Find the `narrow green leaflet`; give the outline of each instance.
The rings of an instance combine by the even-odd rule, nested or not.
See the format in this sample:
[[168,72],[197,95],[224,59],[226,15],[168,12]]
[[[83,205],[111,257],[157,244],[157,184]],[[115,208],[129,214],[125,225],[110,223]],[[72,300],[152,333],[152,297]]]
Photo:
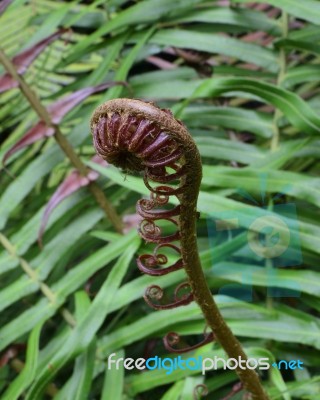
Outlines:
[[[39,278],[39,282],[36,282],[25,275],[22,276],[2,290],[0,294],[0,310],[2,310],[14,302],[20,299],[26,295],[34,292],[38,290],[40,281],[45,280],[56,264],[69,248],[75,244],[83,234],[89,230],[102,218],[103,214],[102,210],[98,209],[94,209],[84,214],[66,227],[58,236],[55,236],[51,242],[47,244],[39,256],[32,260],[30,265],[36,272]],[[57,252],[56,248],[59,248],[59,252]]]
[[214,376],[213,378],[206,379],[205,383],[208,388],[209,392],[214,391],[219,388],[224,386],[225,384],[229,384],[236,381],[237,380],[237,376],[231,371],[225,371],[225,373],[218,376]]
[[[186,377],[184,381],[184,385],[182,389],[182,398],[185,400],[194,400],[195,398],[195,393],[199,394],[197,389],[196,391],[196,387],[204,383],[204,377],[202,376],[198,376],[196,377]],[[201,389],[198,391],[201,392]],[[201,398],[199,395],[197,396]]]
[[79,59],[79,56],[84,55],[88,47],[99,39],[104,35],[113,31],[126,27],[141,24],[150,24],[165,17],[167,19],[168,15],[180,13],[185,9],[187,9],[191,6],[202,2],[204,0],[178,0],[173,3],[171,0],[146,0],[134,5],[126,10],[121,12],[113,19],[103,25],[96,31],[82,40],[76,45],[73,48],[72,52],[65,60],[66,64]]
[[217,107],[202,105],[200,106],[191,106],[185,109],[180,117],[189,127],[206,126],[219,126],[227,128],[231,128],[240,131],[249,131],[261,137],[268,138],[272,136],[274,128],[273,129],[272,117],[268,114],[239,108],[225,107]]
[[185,47],[191,49],[222,54],[232,57],[235,57],[243,61],[252,63],[262,67],[271,72],[277,72],[279,67],[277,54],[271,50],[257,45],[220,35],[179,29],[168,29],[164,30],[160,30],[150,38],[150,42],[166,46],[174,46],[182,48]]
[[142,74],[135,75],[130,78],[130,84],[135,86],[141,85],[141,87],[148,84],[156,83],[166,83],[163,81],[170,81],[173,83],[177,80],[185,80],[189,82],[193,79],[197,79],[197,73],[192,68],[184,66],[177,66],[176,68],[164,70],[158,70],[146,72],[140,73]]
[[14,381],[10,385],[8,389],[2,396],[2,400],[17,400],[24,391],[32,382],[36,376],[36,370],[38,362],[39,348],[39,340],[43,322],[36,325],[30,334],[27,347],[26,363],[22,371]]
[[27,195],[32,189],[38,180],[47,174],[60,162],[65,158],[62,153],[58,151],[58,146],[56,145],[37,158],[33,162],[29,163],[19,177],[12,182],[1,195],[0,202],[0,229],[3,229],[10,214],[14,209]]
[[107,279],[103,284],[98,294],[94,300],[86,315],[74,329],[63,346],[53,358],[50,362],[53,368],[49,370],[41,371],[37,377],[36,381],[27,394],[27,399],[38,399],[46,386],[60,369],[69,361],[86,348],[90,344],[101,325],[110,311],[110,304],[113,302],[114,296],[126,272],[132,257],[140,242],[137,237],[127,248],[127,249],[119,259],[110,272]]
[[[36,242],[41,221],[45,208],[45,206],[39,210],[14,234],[9,238],[10,242],[14,244],[16,253],[17,255],[21,256],[29,249],[32,244]],[[57,220],[70,210],[76,208],[79,202],[84,197],[79,193],[77,193],[65,199],[53,212],[48,222],[47,229],[51,227]],[[11,270],[18,265],[18,260],[14,259],[5,251],[0,253],[0,273]]]
[[204,166],[203,170],[204,174],[202,183],[206,185],[213,186],[239,189],[248,191],[250,193],[261,193],[262,182],[266,183],[262,186],[267,193],[283,193],[308,202],[320,207],[320,178],[306,177],[305,175],[286,171],[265,170],[262,172],[248,168],[240,169],[225,167],[220,167]]
[[320,388],[320,376],[315,376],[314,378],[306,379],[302,381],[286,382],[287,391],[285,392],[276,388],[271,388],[269,392],[272,400],[281,400],[286,393],[293,397],[291,398],[298,399],[318,400]]
[[127,248],[130,243],[137,244],[138,238],[135,232],[128,234],[116,242],[109,245],[105,246],[91,255],[81,262],[62,277],[56,284],[52,285],[51,289],[55,295],[55,302],[49,302],[47,299],[43,298],[36,304],[19,315],[17,317],[1,327],[0,332],[0,351],[10,343],[32,329],[37,323],[45,318],[49,319],[62,305],[66,301],[67,296],[84,284],[94,273],[102,268],[123,253],[123,248]]
[[165,80],[162,82],[157,82],[145,84],[145,83],[138,84],[134,83],[132,85],[134,92],[137,97],[146,99],[147,100],[155,99],[159,100],[166,99],[180,99],[187,98],[192,95],[195,90],[200,86],[203,81],[199,79],[193,80],[186,80],[178,79],[176,80]]
[[[122,400],[122,395],[124,387],[124,376],[125,370],[123,366],[118,369],[114,368],[108,369],[106,368],[103,386],[101,400],[110,400],[108,399],[117,400]],[[125,356],[124,352],[123,350],[119,350],[114,358],[116,360]]]
[[[280,0],[282,1],[274,0],[257,0],[256,3],[267,3],[274,6],[282,9],[288,13],[297,17],[314,23],[320,26],[320,3],[315,0],[305,0],[301,1],[293,0]],[[249,0],[232,0],[232,2],[237,3],[246,3],[251,1]]]
[[[149,37],[154,33],[155,28],[152,27],[145,33],[127,55],[122,62],[120,67],[115,76],[115,80],[121,80],[125,81],[130,69],[134,63],[136,59],[139,52],[144,44],[148,41]],[[106,95],[103,99],[105,101],[115,98],[120,97],[123,88],[119,86],[115,86],[108,91]]]
[[195,91],[191,97],[185,101],[175,110],[175,114],[179,117],[181,113],[188,103],[193,99],[204,97],[215,97],[233,91],[241,91],[253,94],[272,104],[281,110],[292,124],[306,133],[319,135],[320,131],[320,118],[305,101],[295,94],[286,90],[271,84],[252,79],[228,78],[211,78],[205,80]]
[[288,49],[292,49],[305,52],[310,53],[317,55],[319,55],[320,53],[320,45],[318,45],[314,43],[310,43],[308,42],[289,39],[281,39],[275,43],[276,47],[282,47]]
[[202,157],[221,160],[236,161],[245,164],[252,164],[260,162],[266,162],[267,155],[270,154],[265,154],[263,150],[256,146],[238,141],[234,141],[212,137],[210,136],[208,131],[208,136],[199,136],[193,137],[196,143]]
[[42,40],[42,39],[55,31],[61,24],[67,12],[73,8],[76,4],[80,2],[80,0],[73,0],[54,11],[48,14],[39,28],[29,41],[25,44],[24,48],[29,47],[38,41]]
[[[279,169],[285,165],[289,161],[295,157],[302,156],[304,151],[308,150],[307,144],[313,141],[310,137],[308,138],[288,141],[286,142],[282,142],[280,146],[277,150],[271,151],[266,152],[264,158],[256,161],[252,163],[251,168],[261,171],[262,174],[265,174],[265,170],[266,171],[274,169]],[[314,146],[309,146],[309,150],[310,148],[314,149]]]
[[56,400],[72,399],[75,400],[84,400],[88,399],[89,394],[93,384],[93,375],[95,359],[96,340],[94,339],[87,349],[80,354],[77,358],[75,362],[73,373],[69,381],[65,384],[64,388],[61,389],[56,396]]
[[[269,372],[270,378],[271,381],[276,388],[282,393],[283,399],[284,400],[291,400],[291,396],[289,392],[288,393],[288,388],[278,368],[270,368]],[[257,348],[258,349],[254,349],[255,355],[255,357],[264,358],[268,358],[270,361],[271,366],[276,360],[275,356],[269,351],[267,349]]]
[[161,400],[175,400],[181,397],[181,392],[183,388],[184,384],[184,381],[182,380],[175,382],[166,392],[161,398]]
[[[288,37],[288,38],[296,40],[309,41],[314,42],[318,42],[320,38],[320,34],[319,29],[317,25],[310,24],[306,24],[300,29],[291,31]],[[301,63],[302,66],[305,63]]]
[[219,262],[211,267],[212,282],[217,278],[223,278],[230,281],[239,283],[244,285],[283,288],[290,289],[297,294],[295,296],[299,297],[301,293],[307,293],[315,296],[320,297],[320,273],[308,270],[292,270],[288,268],[274,268],[271,270],[253,265],[232,262],[228,261],[229,262]]
[[320,72],[320,66],[318,65],[303,65],[301,66],[297,66],[293,68],[289,68],[286,73],[283,80],[283,83],[285,87],[291,87],[295,85],[303,83],[308,82],[318,81]]
[[[61,390],[59,390],[58,394],[55,396],[56,400],[72,399],[75,400],[84,400],[88,399],[93,380],[93,375],[96,351],[96,339],[95,337],[82,354],[80,354],[76,359],[72,375]],[[76,304],[76,319],[78,324],[84,317],[90,307],[90,300],[86,292],[77,292],[75,296]]]
[[264,13],[249,9],[235,9],[224,7],[211,7],[203,9],[194,10],[181,17],[174,18],[172,21],[181,23],[184,22],[202,22],[214,24],[229,24],[233,26],[239,26],[244,28],[247,30],[262,30],[273,35],[281,35],[281,30],[278,24],[274,20],[267,17]]
[[[97,82],[102,82],[107,73],[111,67],[113,62],[115,61],[116,57],[118,57],[121,50],[124,45],[127,38],[128,34],[123,35],[119,35],[114,41],[112,41],[108,47],[108,51],[105,57],[101,61],[98,67],[86,78],[85,83],[86,86],[94,86]],[[123,78],[116,77],[115,80],[117,79],[121,80]]]
[[131,242],[136,245],[139,240],[139,238],[134,230],[117,241],[106,246],[99,250],[98,250],[71,270],[61,279],[51,287],[57,291],[58,295],[65,297],[71,293],[87,280],[93,274],[105,265],[113,260],[121,254],[122,254],[124,248],[127,248]]

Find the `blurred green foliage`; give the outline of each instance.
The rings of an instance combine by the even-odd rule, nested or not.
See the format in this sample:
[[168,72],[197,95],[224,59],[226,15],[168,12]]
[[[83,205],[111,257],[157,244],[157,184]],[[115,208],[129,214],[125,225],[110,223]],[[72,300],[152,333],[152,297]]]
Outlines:
[[[140,98],[170,109],[186,124],[199,147],[203,159],[204,175],[199,201],[199,243],[202,261],[210,286],[227,321],[250,355],[266,356],[272,359],[301,359],[305,370],[285,371],[270,370],[262,378],[271,399],[319,399],[320,299],[319,261],[320,247],[320,84],[320,3],[315,0],[249,1],[159,0],[129,1],[122,0],[70,1],[38,0],[34,1],[14,0],[0,17],[0,46],[10,58],[55,32],[60,27],[71,28],[42,51],[23,76],[45,107],[67,94],[106,82],[125,81],[127,86],[116,86],[91,96],[66,115],[58,125],[84,163],[100,173],[98,183],[123,219],[135,213],[135,201],[148,193],[140,176],[125,176],[112,167],[99,166],[89,161],[94,154],[89,128],[90,114],[100,102],[117,97]],[[0,215],[1,244],[0,253],[0,345],[1,351],[0,390],[4,400],[23,398],[34,400],[53,397],[57,399],[192,399],[192,388],[203,381],[209,389],[208,398],[218,400],[230,392],[238,377],[231,371],[212,371],[204,377],[194,371],[186,370],[167,375],[162,371],[106,371],[106,357],[113,352],[136,358],[149,354],[167,356],[161,338],[169,331],[177,331],[190,342],[204,330],[204,321],[196,304],[168,311],[154,312],[141,299],[148,284],[159,284],[170,292],[185,276],[181,271],[156,279],[140,274],[135,265],[135,256],[146,248],[134,230],[122,236],[116,232],[87,189],[83,188],[65,199],[51,214],[41,250],[36,242],[45,206],[73,167],[52,137],[37,142],[14,154],[1,172]],[[221,212],[238,212],[243,221],[261,215],[261,208],[240,195],[244,190],[259,202],[262,173],[266,178],[266,203],[271,214],[276,203],[296,203],[303,262],[297,266],[281,269],[274,279],[267,279],[268,262],[263,269],[259,259],[248,259],[246,240],[231,237],[225,243],[211,249],[205,222]],[[0,94],[0,159],[39,119],[18,87]],[[252,276],[253,301],[242,301],[218,293],[225,284],[243,283],[241,270]],[[267,288],[294,289],[299,284],[300,297],[268,298]],[[216,343],[196,351],[206,357],[223,354]],[[230,264],[229,255],[238,251],[238,261]],[[220,269],[214,269],[212,251]],[[284,193],[280,199],[272,200],[279,191]]]

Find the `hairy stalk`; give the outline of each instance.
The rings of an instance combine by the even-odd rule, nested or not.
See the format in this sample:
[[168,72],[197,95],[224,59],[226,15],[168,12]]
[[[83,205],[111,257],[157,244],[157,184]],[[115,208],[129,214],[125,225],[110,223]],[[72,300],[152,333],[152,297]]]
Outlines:
[[[115,99],[107,102],[97,108],[92,117],[91,126],[96,151],[103,158],[116,166],[126,170],[144,173],[145,184],[151,191],[151,200],[140,200],[137,205],[137,211],[144,219],[139,228],[139,233],[146,241],[157,244],[153,254],[140,256],[137,261],[140,270],[154,276],[164,275],[181,268],[185,269],[188,276],[188,283],[181,284],[176,288],[174,302],[166,305],[154,304],[150,298],[161,301],[164,291],[158,286],[154,285],[148,288],[145,297],[148,303],[157,309],[165,309],[187,304],[194,299],[199,305],[212,332],[230,358],[248,360],[241,345],[225,322],[214,300],[206,281],[201,265],[197,248],[196,223],[198,216],[196,209],[199,190],[202,177],[202,166],[199,152],[192,138],[182,123],[174,118],[169,110],[162,110],[153,104],[137,100],[123,99]],[[258,376],[254,370],[237,368],[237,373],[245,388],[251,393],[254,400],[268,400]],[[168,260],[165,254],[158,254],[158,251],[168,247],[181,255],[181,258],[169,267],[161,268]],[[174,227],[178,227],[178,231],[171,235],[161,236],[161,228],[155,223],[161,219],[171,223]],[[166,206],[170,195],[174,195],[179,199],[180,205],[170,210],[158,210]],[[188,286],[191,288],[191,294],[181,296],[177,293]],[[161,183],[160,186],[152,187],[148,180]],[[180,247],[171,243],[179,241]]]
[[[53,123],[50,115],[21,75],[18,74],[12,62],[0,48],[0,61],[6,70],[19,84],[21,91],[29,102],[31,106],[37,114],[41,120],[54,129],[54,134],[53,136],[60,147],[66,155],[72,164],[83,176],[87,176],[89,171],[75,152],[72,146],[67,139],[61,132],[58,126]],[[122,233],[123,226],[121,220],[113,206],[108,200],[102,190],[96,182],[90,182],[88,187],[97,202],[113,225],[117,232]]]

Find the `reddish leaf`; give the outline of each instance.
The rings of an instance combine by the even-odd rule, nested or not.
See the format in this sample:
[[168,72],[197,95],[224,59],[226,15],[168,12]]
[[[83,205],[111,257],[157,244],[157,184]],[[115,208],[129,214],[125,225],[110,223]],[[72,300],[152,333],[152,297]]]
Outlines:
[[12,60],[13,64],[16,66],[18,73],[23,74],[28,67],[41,52],[50,44],[55,40],[59,38],[62,34],[68,31],[70,29],[63,28],[52,34],[46,38],[40,41],[30,48],[22,52],[15,56]]
[[2,354],[1,352],[0,361],[0,368],[1,368],[8,364],[11,359],[17,356],[18,353],[26,348],[26,345],[22,343],[18,343],[16,344],[15,344],[6,349]]
[[1,93],[14,88],[18,86],[18,82],[14,80],[14,79],[11,75],[7,74],[3,74],[5,75],[0,76],[0,93]]
[[[20,53],[13,58],[12,61],[18,73],[21,74],[25,73],[30,64],[34,61],[37,56],[50,44],[69,29],[61,29],[44,39],[40,41],[30,48]],[[0,77],[0,93],[18,86],[18,83],[12,78],[10,74],[6,73]]]
[[51,117],[53,123],[59,123],[66,114],[77,105],[86,98],[92,94],[99,92],[116,85],[125,85],[125,82],[107,82],[93,87],[89,87],[79,90],[75,92],[70,95],[65,96],[61,99],[47,107]]
[[12,1],[13,0],[2,0],[0,4],[0,16],[3,13]]
[[[60,203],[66,198],[83,187],[87,186],[90,182],[94,181],[98,178],[99,174],[98,172],[91,170],[89,171],[87,176],[83,176],[75,169],[62,183],[57,189],[49,201],[44,212],[42,219],[41,224],[38,235],[38,242],[41,248],[42,246],[42,240],[43,234],[51,213],[57,206]],[[107,165],[107,163],[99,156],[96,155],[90,160],[101,165]]]
[[12,346],[5,352],[3,354],[0,359],[0,368],[1,368],[6,365],[7,365],[10,360],[16,356],[18,352],[15,348],[16,347]]
[[[51,117],[53,123],[58,124],[66,114],[73,108],[91,94],[104,90],[115,85],[124,85],[127,83],[121,82],[108,82],[96,86],[82,89],[64,97],[56,102],[48,106],[47,109]],[[8,158],[17,151],[33,143],[46,137],[52,136],[54,133],[54,128],[46,126],[44,122],[40,121],[32,128],[16,143],[7,151],[3,158],[2,163],[4,166]]]
[[98,155],[96,154],[92,157],[91,161],[102,166],[108,166],[108,163]]
[[177,65],[161,58],[156,56],[149,56],[148,58],[147,56],[147,61],[161,69],[166,70],[176,69],[177,67]]
[[14,145],[6,152],[3,158],[2,163],[4,165],[9,157],[16,152],[21,149],[27,146],[32,144],[37,141],[46,137],[52,136],[54,134],[54,130],[52,127],[48,127],[44,122],[40,121],[32,128]]

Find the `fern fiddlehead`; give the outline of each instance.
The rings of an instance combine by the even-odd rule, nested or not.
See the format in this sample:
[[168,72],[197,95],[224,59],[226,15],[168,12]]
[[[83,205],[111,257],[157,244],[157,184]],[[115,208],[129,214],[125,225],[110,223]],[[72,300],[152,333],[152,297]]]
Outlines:
[[[173,303],[159,304],[163,296],[163,291],[159,286],[153,285],[146,290],[145,299],[155,309],[166,309],[188,304],[193,300],[197,301],[213,334],[205,335],[203,343],[207,343],[215,337],[220,343],[230,358],[248,360],[240,344],[224,321],[208,287],[202,270],[197,247],[196,226],[198,215],[196,208],[202,174],[201,158],[194,141],[182,123],[174,118],[170,111],[161,109],[154,104],[132,99],[114,99],[103,104],[95,110],[91,120],[91,129],[96,152],[109,163],[128,171],[143,172],[144,181],[151,193],[150,199],[143,199],[137,202],[137,211],[143,219],[139,228],[139,233],[145,240],[156,244],[153,254],[141,255],[136,262],[142,272],[155,276],[159,276],[184,268],[188,277],[188,282],[179,285],[175,290]],[[268,400],[255,370],[237,368],[237,373],[244,386],[251,394],[253,400]],[[158,253],[167,247],[178,253],[178,260],[169,266],[165,266],[168,260],[165,254]],[[176,229],[173,233],[163,236],[159,223],[160,219],[166,221]],[[167,349],[178,342],[179,335],[171,333],[171,342],[167,336],[165,342]],[[168,210],[167,206],[170,196],[176,196],[180,204]],[[179,294],[181,289],[189,288],[189,293]]]

